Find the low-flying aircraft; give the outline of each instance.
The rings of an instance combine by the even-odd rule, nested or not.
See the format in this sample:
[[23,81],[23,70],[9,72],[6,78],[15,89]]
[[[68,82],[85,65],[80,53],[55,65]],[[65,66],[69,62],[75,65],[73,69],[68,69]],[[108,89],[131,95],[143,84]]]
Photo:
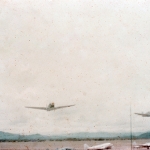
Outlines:
[[150,143],[141,144],[137,145],[135,142],[133,145],[133,148],[145,148],[149,149],[150,147]]
[[103,144],[90,147],[86,144],[84,144],[84,150],[98,150],[111,149],[113,146],[113,144],[109,143],[105,143]]
[[137,115],[141,115],[143,117],[150,117],[150,112],[146,112],[148,113],[134,113]]
[[47,107],[27,107],[25,108],[37,109],[49,111],[60,109],[69,107],[74,106],[76,105],[69,105],[63,106],[55,107],[54,103],[50,103]]

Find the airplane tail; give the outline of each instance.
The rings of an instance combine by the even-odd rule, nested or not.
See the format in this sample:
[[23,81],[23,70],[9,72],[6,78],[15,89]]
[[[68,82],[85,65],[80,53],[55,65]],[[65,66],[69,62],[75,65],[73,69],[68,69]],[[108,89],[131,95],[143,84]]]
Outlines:
[[139,148],[139,146],[135,141],[132,143],[132,147],[135,148]]
[[54,103],[50,103],[47,107],[48,108],[54,108],[55,106],[55,104]]
[[135,141],[131,144],[134,146],[138,145],[137,144]]
[[89,147],[87,144],[84,144],[84,150],[87,150]]

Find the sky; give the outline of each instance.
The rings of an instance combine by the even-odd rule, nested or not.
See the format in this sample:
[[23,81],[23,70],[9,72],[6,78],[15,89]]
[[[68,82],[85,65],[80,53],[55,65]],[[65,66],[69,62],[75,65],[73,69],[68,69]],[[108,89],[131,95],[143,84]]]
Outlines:
[[[0,131],[23,134],[31,134],[35,133],[46,134],[60,134],[78,132],[130,132],[130,104],[131,104],[133,132],[143,132],[150,131],[150,118],[144,118],[133,113],[138,112],[145,112],[150,111],[150,28],[150,2],[146,0],[58,0],[1,0],[0,3],[0,119]],[[54,102],[55,106],[70,105],[75,104],[74,107],[49,112],[41,110],[26,109],[25,106],[29,106],[46,107],[50,102]]]

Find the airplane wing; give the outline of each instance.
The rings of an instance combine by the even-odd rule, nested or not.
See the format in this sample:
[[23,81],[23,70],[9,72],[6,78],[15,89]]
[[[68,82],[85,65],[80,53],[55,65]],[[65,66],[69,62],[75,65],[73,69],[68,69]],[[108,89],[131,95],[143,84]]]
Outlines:
[[102,150],[107,149],[111,149],[112,146],[101,146],[103,147],[98,148]]
[[27,107],[25,108],[37,109],[46,110],[46,108],[44,107]]
[[55,107],[54,110],[64,108],[74,106],[76,105],[69,105],[65,106]]
[[134,114],[138,115],[142,115],[144,114],[136,113]]
[[[108,149],[110,148],[107,147],[104,147],[100,148],[101,150]],[[98,148],[98,150],[99,150],[99,149]]]
[[138,145],[134,146],[132,147],[134,148],[140,148],[140,146]]
[[93,148],[91,147],[86,150],[103,150],[109,148],[107,147],[103,147]]

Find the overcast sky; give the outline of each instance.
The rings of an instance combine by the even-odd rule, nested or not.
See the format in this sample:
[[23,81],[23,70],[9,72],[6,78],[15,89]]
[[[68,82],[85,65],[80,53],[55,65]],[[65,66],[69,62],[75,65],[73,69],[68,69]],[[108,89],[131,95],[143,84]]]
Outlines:
[[[14,133],[27,134],[35,133],[46,134],[57,134],[75,132],[95,132],[99,131],[118,132],[130,132],[130,101],[132,105],[132,119],[134,132],[142,132],[150,130],[150,118],[144,118],[134,115],[134,112],[145,112],[150,111],[150,1],[146,0],[56,0],[1,0],[0,3],[0,131],[5,131]],[[76,106],[52,112],[38,110],[26,109],[25,106],[45,106],[54,101],[56,106],[76,104]]]

